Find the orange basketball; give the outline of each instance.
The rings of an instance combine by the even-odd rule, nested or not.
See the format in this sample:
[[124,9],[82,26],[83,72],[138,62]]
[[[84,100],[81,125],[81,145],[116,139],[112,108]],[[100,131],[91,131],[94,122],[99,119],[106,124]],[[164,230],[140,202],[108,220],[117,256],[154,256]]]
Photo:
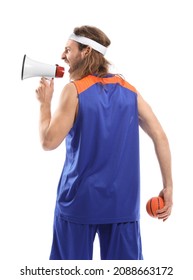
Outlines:
[[163,208],[164,206],[164,199],[163,201],[162,197],[158,196],[159,197],[153,197],[150,199],[148,201],[146,205],[146,210],[148,214],[152,217],[157,217],[156,212],[158,210]]

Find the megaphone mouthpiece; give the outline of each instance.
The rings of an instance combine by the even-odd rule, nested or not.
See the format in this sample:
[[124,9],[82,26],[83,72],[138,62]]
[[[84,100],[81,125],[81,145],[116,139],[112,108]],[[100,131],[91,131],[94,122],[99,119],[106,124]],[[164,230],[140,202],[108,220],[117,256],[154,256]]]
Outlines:
[[21,77],[22,80],[27,78],[34,77],[41,77],[43,76],[49,78],[62,78],[64,74],[65,68],[58,65],[51,65],[39,62],[31,59],[25,55],[24,54],[22,66]]
[[59,78],[63,77],[64,73],[64,67],[62,67],[58,65],[56,65],[56,70],[55,77]]

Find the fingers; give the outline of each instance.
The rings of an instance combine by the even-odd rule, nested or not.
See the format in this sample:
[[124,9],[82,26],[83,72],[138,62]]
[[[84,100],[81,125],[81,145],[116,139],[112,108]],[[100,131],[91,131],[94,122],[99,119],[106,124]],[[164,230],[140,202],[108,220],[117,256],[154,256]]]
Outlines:
[[169,217],[171,215],[173,204],[172,193],[172,189],[171,187],[167,187],[167,188],[162,189],[160,193],[159,194],[163,199],[165,204],[163,208],[156,211],[157,217],[159,219],[163,219],[161,220],[166,221]]
[[51,101],[54,89],[54,79],[49,80],[44,77],[40,78],[39,87],[35,90],[37,99],[42,103],[50,103]]
[[41,77],[40,82],[46,85],[50,85],[52,82],[53,84],[54,78],[49,78]]
[[39,101],[41,96],[42,90],[41,86],[40,85],[35,91],[36,93],[36,97]]
[[42,91],[40,90],[45,88],[45,87],[49,88],[50,87],[53,91],[54,85],[54,81],[53,77],[51,80],[49,80],[44,77],[43,77],[40,79],[39,86],[36,90],[36,93]]
[[164,221],[168,219],[171,214],[171,212],[172,206],[168,205],[165,205],[162,209],[158,210],[157,209],[156,215],[157,213],[157,218],[160,219],[162,219]]
[[50,79],[52,80],[48,79],[44,78],[46,77],[42,77],[40,81],[40,85],[44,87],[51,88],[53,91],[54,87],[54,78]]
[[39,85],[37,89],[35,90],[37,99],[40,100],[40,98],[42,95],[46,86],[45,80],[46,79],[42,77],[39,83]]
[[47,78],[42,77],[40,81],[40,84],[45,86],[49,86],[49,84],[47,80],[45,79]]

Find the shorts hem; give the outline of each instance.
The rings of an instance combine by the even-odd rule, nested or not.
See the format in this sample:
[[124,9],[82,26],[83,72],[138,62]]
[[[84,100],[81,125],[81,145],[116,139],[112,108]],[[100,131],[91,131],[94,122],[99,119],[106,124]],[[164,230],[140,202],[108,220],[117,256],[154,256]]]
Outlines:
[[81,224],[109,224],[133,222],[139,221],[141,219],[138,217],[122,217],[118,218],[94,219],[87,219],[79,218],[67,215],[59,214],[57,214],[55,215],[63,220],[74,223]]

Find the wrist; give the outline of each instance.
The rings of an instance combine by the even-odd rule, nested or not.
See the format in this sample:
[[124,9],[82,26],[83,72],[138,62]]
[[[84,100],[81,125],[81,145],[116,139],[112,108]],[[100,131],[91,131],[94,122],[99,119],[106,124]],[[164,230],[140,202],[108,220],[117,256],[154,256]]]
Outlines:
[[47,103],[43,102],[45,103],[41,103],[40,106],[40,126],[44,124],[44,127],[46,123],[46,126],[49,125],[51,117],[51,104],[46,102]]
[[46,109],[50,109],[51,107],[51,102],[42,102],[44,103],[40,103],[40,110]]

